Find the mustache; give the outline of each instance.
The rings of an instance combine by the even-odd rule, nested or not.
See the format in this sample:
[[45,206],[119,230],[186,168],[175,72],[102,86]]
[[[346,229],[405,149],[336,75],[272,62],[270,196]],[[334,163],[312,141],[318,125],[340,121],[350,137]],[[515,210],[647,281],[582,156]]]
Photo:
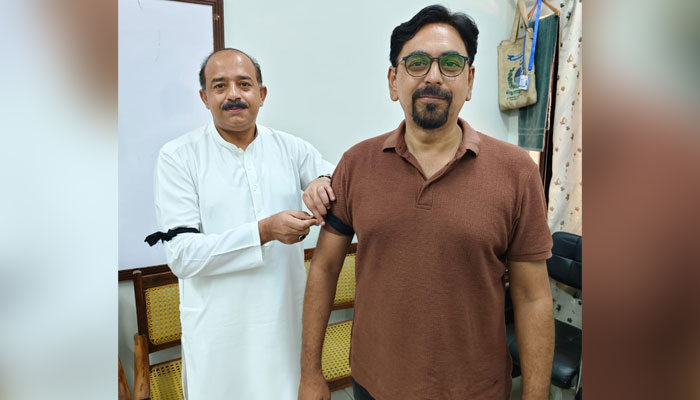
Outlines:
[[427,86],[417,90],[413,92],[412,97],[413,102],[420,97],[425,95],[438,97],[446,100],[451,101],[452,97],[451,93],[446,90],[442,90],[435,86]]
[[233,101],[229,101],[223,104],[222,104],[221,108],[226,111],[229,110],[233,108],[244,108],[244,109],[249,107],[248,103],[242,100],[235,100]]

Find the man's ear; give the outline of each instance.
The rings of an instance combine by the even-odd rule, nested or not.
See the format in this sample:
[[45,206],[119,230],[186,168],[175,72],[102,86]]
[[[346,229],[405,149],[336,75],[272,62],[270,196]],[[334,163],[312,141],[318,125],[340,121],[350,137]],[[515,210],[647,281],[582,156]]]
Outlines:
[[208,102],[207,96],[205,91],[200,89],[199,93],[202,101],[205,105],[207,109],[210,109]]
[[390,96],[391,100],[395,102],[399,99],[397,86],[396,85],[396,68],[392,66],[390,66],[388,70],[388,72],[387,76]]
[[264,101],[267,95],[267,87],[263,85],[260,89],[260,96],[261,100],[260,105],[262,107],[264,103]]
[[466,97],[465,101],[469,101],[471,99],[472,95],[472,91],[474,80],[475,72],[475,68],[474,66],[470,66],[468,72],[469,72],[468,85],[468,89]]

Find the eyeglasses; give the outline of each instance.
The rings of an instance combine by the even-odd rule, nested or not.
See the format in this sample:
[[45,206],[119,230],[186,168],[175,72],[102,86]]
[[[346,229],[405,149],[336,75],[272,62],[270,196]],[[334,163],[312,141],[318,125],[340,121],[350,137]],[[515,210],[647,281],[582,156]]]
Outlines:
[[427,75],[432,66],[433,60],[437,60],[440,72],[447,77],[455,77],[461,74],[469,60],[469,56],[463,56],[456,53],[450,53],[444,54],[438,57],[431,57],[424,53],[415,53],[404,57],[399,61],[405,63],[406,70],[408,74],[414,77],[422,77]]

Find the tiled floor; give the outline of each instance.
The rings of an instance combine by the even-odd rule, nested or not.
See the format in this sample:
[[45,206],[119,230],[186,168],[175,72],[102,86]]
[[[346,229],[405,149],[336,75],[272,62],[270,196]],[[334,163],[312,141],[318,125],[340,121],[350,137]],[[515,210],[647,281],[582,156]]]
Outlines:
[[[573,390],[561,390],[555,387],[553,387],[550,393],[550,400],[573,400],[575,394]],[[337,391],[331,393],[331,400],[354,400],[351,387],[345,389]],[[520,400],[522,397],[522,386],[521,377],[513,378],[513,385],[511,395],[511,400]]]
[[[559,388],[551,385],[550,390],[550,400],[574,400],[575,396],[575,392],[573,389],[565,390]],[[512,382],[511,400],[521,400],[522,396],[522,384],[521,377],[515,377]]]
[[354,400],[352,389],[352,387],[336,391],[331,393],[331,400]]

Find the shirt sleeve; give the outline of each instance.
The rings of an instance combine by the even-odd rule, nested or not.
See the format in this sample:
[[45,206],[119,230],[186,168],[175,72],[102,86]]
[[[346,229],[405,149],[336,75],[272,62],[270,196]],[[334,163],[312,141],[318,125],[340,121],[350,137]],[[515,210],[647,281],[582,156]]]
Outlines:
[[303,190],[314,180],[323,175],[331,175],[336,167],[324,159],[318,150],[311,145],[311,144],[300,138],[295,137],[297,149],[297,156],[300,180],[300,186]]
[[325,218],[326,223],[323,228],[334,234],[350,236],[354,236],[355,232],[352,223],[352,216],[350,212],[349,201],[349,182],[347,162],[345,154],[341,159],[333,174],[331,182],[331,186],[336,197],[336,201],[332,203]]
[[[167,261],[174,274],[180,278],[191,278],[197,276],[208,276],[229,273],[263,266],[262,247],[260,241],[257,221],[240,225],[219,234],[187,233],[179,234],[169,241],[164,242]],[[161,231],[182,227],[191,227],[202,231],[198,198],[195,182],[183,159],[176,154],[171,154],[161,150],[157,162],[154,179],[154,192],[157,223]]]
[[533,163],[528,175],[521,184],[517,203],[516,217],[507,254],[508,261],[539,261],[551,258],[552,241],[551,234],[547,222],[544,192],[537,166]]

